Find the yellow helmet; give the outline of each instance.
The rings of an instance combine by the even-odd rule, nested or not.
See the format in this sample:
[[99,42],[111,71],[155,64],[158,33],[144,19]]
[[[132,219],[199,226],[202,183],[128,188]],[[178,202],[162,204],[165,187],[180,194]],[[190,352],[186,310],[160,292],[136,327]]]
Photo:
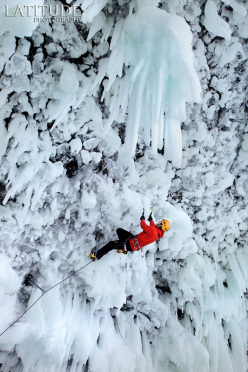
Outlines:
[[167,219],[162,219],[159,224],[161,229],[164,231],[169,231],[171,226],[170,221],[166,220]]

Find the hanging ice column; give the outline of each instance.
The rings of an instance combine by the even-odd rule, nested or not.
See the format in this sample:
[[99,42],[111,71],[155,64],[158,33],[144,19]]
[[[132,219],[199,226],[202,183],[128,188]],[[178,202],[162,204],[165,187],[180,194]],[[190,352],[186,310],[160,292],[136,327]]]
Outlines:
[[[149,146],[151,141],[154,152],[165,147],[165,154],[167,159],[172,160],[175,167],[180,167],[182,150],[181,132],[180,123],[185,120],[185,102],[200,102],[200,84],[193,65],[192,36],[190,29],[184,19],[152,6],[142,6],[135,14],[131,14],[124,20],[120,20],[117,24],[113,34],[111,46],[112,53],[110,57],[107,69],[108,82],[105,86],[104,97],[110,106],[110,116],[106,126],[107,130],[115,119],[118,122],[124,121],[125,114],[128,113],[125,146],[130,155],[134,155],[139,135],[143,136],[145,143]],[[125,69],[125,74],[123,75],[123,66],[130,67]]]

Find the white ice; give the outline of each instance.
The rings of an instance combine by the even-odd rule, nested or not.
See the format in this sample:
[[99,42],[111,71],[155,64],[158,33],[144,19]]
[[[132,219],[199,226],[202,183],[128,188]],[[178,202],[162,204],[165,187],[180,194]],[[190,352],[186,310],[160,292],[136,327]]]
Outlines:
[[225,38],[226,40],[230,40],[231,38],[232,31],[230,27],[227,22],[226,22],[219,16],[217,11],[217,7],[214,1],[212,0],[208,0],[205,6],[205,17],[204,24],[208,31],[211,32],[217,36],[219,36]]
[[[35,24],[17,19],[13,29],[8,17],[1,23],[0,50],[0,160],[0,227],[1,231],[0,306],[0,334],[41,296],[43,292],[34,285],[26,286],[24,277],[31,272],[37,285],[46,290],[90,262],[89,251],[117,238],[116,228],[121,227],[135,234],[141,231],[139,224],[143,207],[147,218],[152,205],[155,222],[167,217],[171,222],[171,229],[164,238],[144,248],[144,252],[122,255],[113,251],[44,295],[25,316],[0,337],[0,369],[4,372],[75,372],[79,371],[104,372],[247,372],[247,300],[248,268],[247,239],[248,220],[247,201],[248,134],[246,121],[247,35],[247,3],[233,0],[215,1],[208,0],[204,8],[192,0],[177,0],[162,2],[162,10],[157,7],[158,1],[90,0],[72,2],[68,0],[68,4],[82,5],[84,24],[78,28],[72,23]],[[98,239],[96,230],[103,233]],[[16,7],[16,0],[8,3]]]
[[[18,1],[14,0],[10,0],[5,3],[2,0],[0,8],[0,35],[7,31],[18,37],[31,36],[34,29],[36,28],[37,24],[34,19],[36,13],[39,18],[42,14],[42,8],[38,7],[44,5],[44,0],[38,0],[35,2],[36,8],[36,12],[33,6],[34,6],[34,2],[30,0],[22,0]],[[26,12],[28,8],[28,13]],[[29,16],[26,15],[29,13]]]
[[[114,96],[110,105],[110,116],[105,127],[107,131],[113,121],[122,122],[127,111],[128,115],[125,145],[127,153],[133,156],[140,136],[147,145],[151,143],[154,152],[164,147],[167,160],[171,160],[175,166],[181,167],[181,151],[182,145],[180,123],[186,119],[185,104],[193,101],[200,102],[200,84],[193,65],[192,42],[192,36],[187,24],[182,18],[170,14],[151,6],[145,6],[143,3],[135,14],[131,14],[124,20],[120,20],[115,27],[111,45],[112,51],[107,68],[108,81],[102,98],[109,102],[109,96]],[[125,76],[121,76],[124,67],[126,67]]]

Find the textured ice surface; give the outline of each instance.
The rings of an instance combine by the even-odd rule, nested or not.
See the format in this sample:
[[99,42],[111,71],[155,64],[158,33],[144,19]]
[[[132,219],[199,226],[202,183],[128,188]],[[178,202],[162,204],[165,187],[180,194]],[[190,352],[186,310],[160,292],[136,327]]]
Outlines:
[[205,19],[204,24],[207,30],[213,33],[217,36],[219,36],[229,40],[231,39],[231,34],[232,32],[228,23],[223,20],[218,14],[217,9],[217,7],[214,1],[210,0],[208,0],[205,6]]
[[[112,252],[47,293],[19,322],[1,337],[0,369],[5,372],[77,371],[204,372],[245,372],[247,368],[247,285],[248,273],[247,234],[248,220],[247,201],[248,133],[246,120],[247,112],[247,2],[227,0],[214,2],[215,7],[206,8],[211,2],[204,3],[187,0],[161,1],[158,9],[156,1],[87,0],[75,2],[83,8],[84,24],[43,23],[25,30],[20,24],[15,26],[28,37],[6,31],[0,37],[0,59],[2,70],[0,81],[0,204],[1,253],[0,292],[1,332],[41,295],[41,291],[24,280],[31,273],[35,282],[45,291],[88,262],[90,249],[117,238],[115,230],[118,226],[138,234],[140,215],[144,206],[147,218],[153,205],[155,219],[168,218],[173,226],[163,239],[139,252],[123,255]],[[215,17],[214,32],[204,22]],[[186,102],[199,100],[201,84],[202,100],[200,104]]]
[[[105,129],[106,131],[113,121],[123,121],[127,110],[128,114],[125,144],[127,153],[132,156],[135,154],[136,145],[141,132],[146,145],[152,144],[152,148],[155,153],[165,147],[166,158],[172,161],[175,166],[180,167],[181,163],[181,133],[180,124],[185,118],[185,102],[190,101],[200,101],[200,85],[193,64],[192,43],[192,36],[188,26],[182,18],[151,6],[140,5],[137,12],[128,16],[125,20],[121,20],[116,24],[110,47],[112,51],[107,68],[107,74],[109,78],[103,97],[109,100],[109,94],[115,96],[110,105],[110,116]],[[125,76],[122,72],[125,67],[130,67],[125,70]]]

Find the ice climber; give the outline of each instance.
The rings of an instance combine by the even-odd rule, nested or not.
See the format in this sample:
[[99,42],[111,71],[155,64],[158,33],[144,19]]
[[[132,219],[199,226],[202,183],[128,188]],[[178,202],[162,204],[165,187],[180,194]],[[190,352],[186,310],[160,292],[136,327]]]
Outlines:
[[165,232],[169,231],[170,227],[170,223],[167,219],[163,219],[156,224],[155,224],[152,217],[152,211],[150,214],[148,220],[150,222],[150,226],[146,224],[144,214],[144,210],[140,219],[141,220],[140,225],[143,231],[136,236],[125,230],[121,228],[119,228],[116,230],[119,240],[111,241],[104,246],[98,250],[94,248],[90,254],[91,261],[95,261],[96,258],[99,259],[112,250],[115,249],[120,253],[127,253],[128,251],[133,252],[133,251],[142,250],[143,247],[156,241],[160,238],[163,238]]

